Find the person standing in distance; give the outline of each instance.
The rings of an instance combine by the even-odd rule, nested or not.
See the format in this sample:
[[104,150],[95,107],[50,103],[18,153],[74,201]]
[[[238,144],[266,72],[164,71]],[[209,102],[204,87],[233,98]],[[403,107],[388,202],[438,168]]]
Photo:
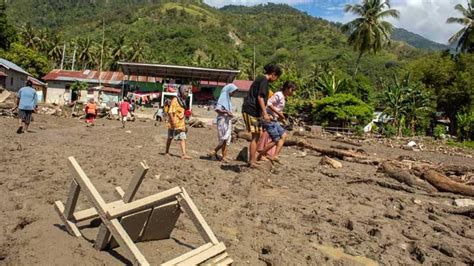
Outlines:
[[263,130],[262,128],[263,124],[270,122],[270,118],[267,112],[267,105],[269,90],[269,83],[276,81],[282,74],[282,70],[279,66],[269,63],[264,68],[266,75],[258,76],[252,84],[247,96],[244,100],[242,108],[242,113],[247,131],[251,133],[252,137],[249,149],[249,167],[255,167],[257,162],[256,160],[257,146],[258,141]]
[[36,110],[37,106],[38,99],[36,91],[32,86],[32,81],[28,80],[25,87],[23,87],[18,91],[17,96],[17,104],[16,108],[18,109],[19,119],[19,127],[16,132],[19,134],[23,133],[28,132],[28,128],[32,120],[32,113]]

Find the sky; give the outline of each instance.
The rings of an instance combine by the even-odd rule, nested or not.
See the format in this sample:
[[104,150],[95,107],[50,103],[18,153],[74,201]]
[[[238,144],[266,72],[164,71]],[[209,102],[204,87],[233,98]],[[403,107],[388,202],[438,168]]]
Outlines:
[[[454,6],[460,3],[467,8],[467,0],[391,0],[391,7],[400,11],[401,15],[399,20],[390,20],[393,25],[421,35],[429,39],[437,42],[446,44],[451,36],[463,27],[461,25],[447,24],[445,20],[449,17],[460,17],[462,16],[458,11],[454,10]],[[255,0],[203,0],[208,4],[215,7],[220,7],[231,4],[236,5],[252,5],[270,2],[277,3],[284,3],[306,12],[311,15],[321,17],[331,21],[335,21],[344,23],[349,21],[354,18],[352,15],[345,13],[343,9],[346,4],[351,4],[360,3],[361,0],[276,0],[269,1]]]

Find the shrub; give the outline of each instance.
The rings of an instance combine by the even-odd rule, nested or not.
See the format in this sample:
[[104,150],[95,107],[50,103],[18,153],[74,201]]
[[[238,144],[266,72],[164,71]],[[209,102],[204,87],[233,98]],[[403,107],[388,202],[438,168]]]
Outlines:
[[390,124],[384,124],[382,128],[382,135],[385,137],[390,138],[396,135],[397,133],[397,128]]
[[328,97],[318,100],[314,103],[315,107],[312,111],[313,120],[320,123],[333,121],[345,123],[355,123],[364,125],[371,121],[373,114],[373,108],[361,100],[350,94],[335,94],[334,96]]
[[470,113],[457,114],[456,117],[458,125],[458,129],[457,134],[461,141],[468,140],[474,140],[474,112],[470,112]]
[[435,139],[439,139],[444,138],[447,132],[446,127],[445,125],[438,125],[434,128],[434,132],[433,134]]

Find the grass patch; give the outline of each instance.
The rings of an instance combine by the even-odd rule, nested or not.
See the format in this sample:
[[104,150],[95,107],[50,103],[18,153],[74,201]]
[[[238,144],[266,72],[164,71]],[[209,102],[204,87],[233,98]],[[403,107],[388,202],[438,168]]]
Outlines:
[[463,148],[470,149],[474,150],[474,141],[470,141],[458,142],[452,140],[448,140],[447,143],[447,145],[452,146],[459,147]]

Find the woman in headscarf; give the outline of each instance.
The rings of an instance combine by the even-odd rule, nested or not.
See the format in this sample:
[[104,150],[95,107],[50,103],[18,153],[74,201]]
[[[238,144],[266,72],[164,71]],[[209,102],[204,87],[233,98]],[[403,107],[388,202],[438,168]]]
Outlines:
[[219,150],[222,150],[222,162],[228,162],[227,157],[227,146],[231,144],[232,124],[232,119],[233,115],[232,110],[231,96],[237,89],[236,85],[232,84],[227,84],[222,90],[220,96],[216,105],[215,110],[217,113],[217,121],[218,137],[219,143],[215,149],[209,154],[219,160],[218,156],[217,154]]
[[182,153],[181,159],[192,159],[186,152],[186,141],[187,137],[186,132],[185,118],[184,113],[187,108],[186,101],[188,94],[187,86],[181,85],[178,91],[177,96],[172,99],[169,107],[168,114],[168,137],[166,145],[166,149],[165,154],[168,155],[170,146],[173,139],[180,142],[180,146]]

